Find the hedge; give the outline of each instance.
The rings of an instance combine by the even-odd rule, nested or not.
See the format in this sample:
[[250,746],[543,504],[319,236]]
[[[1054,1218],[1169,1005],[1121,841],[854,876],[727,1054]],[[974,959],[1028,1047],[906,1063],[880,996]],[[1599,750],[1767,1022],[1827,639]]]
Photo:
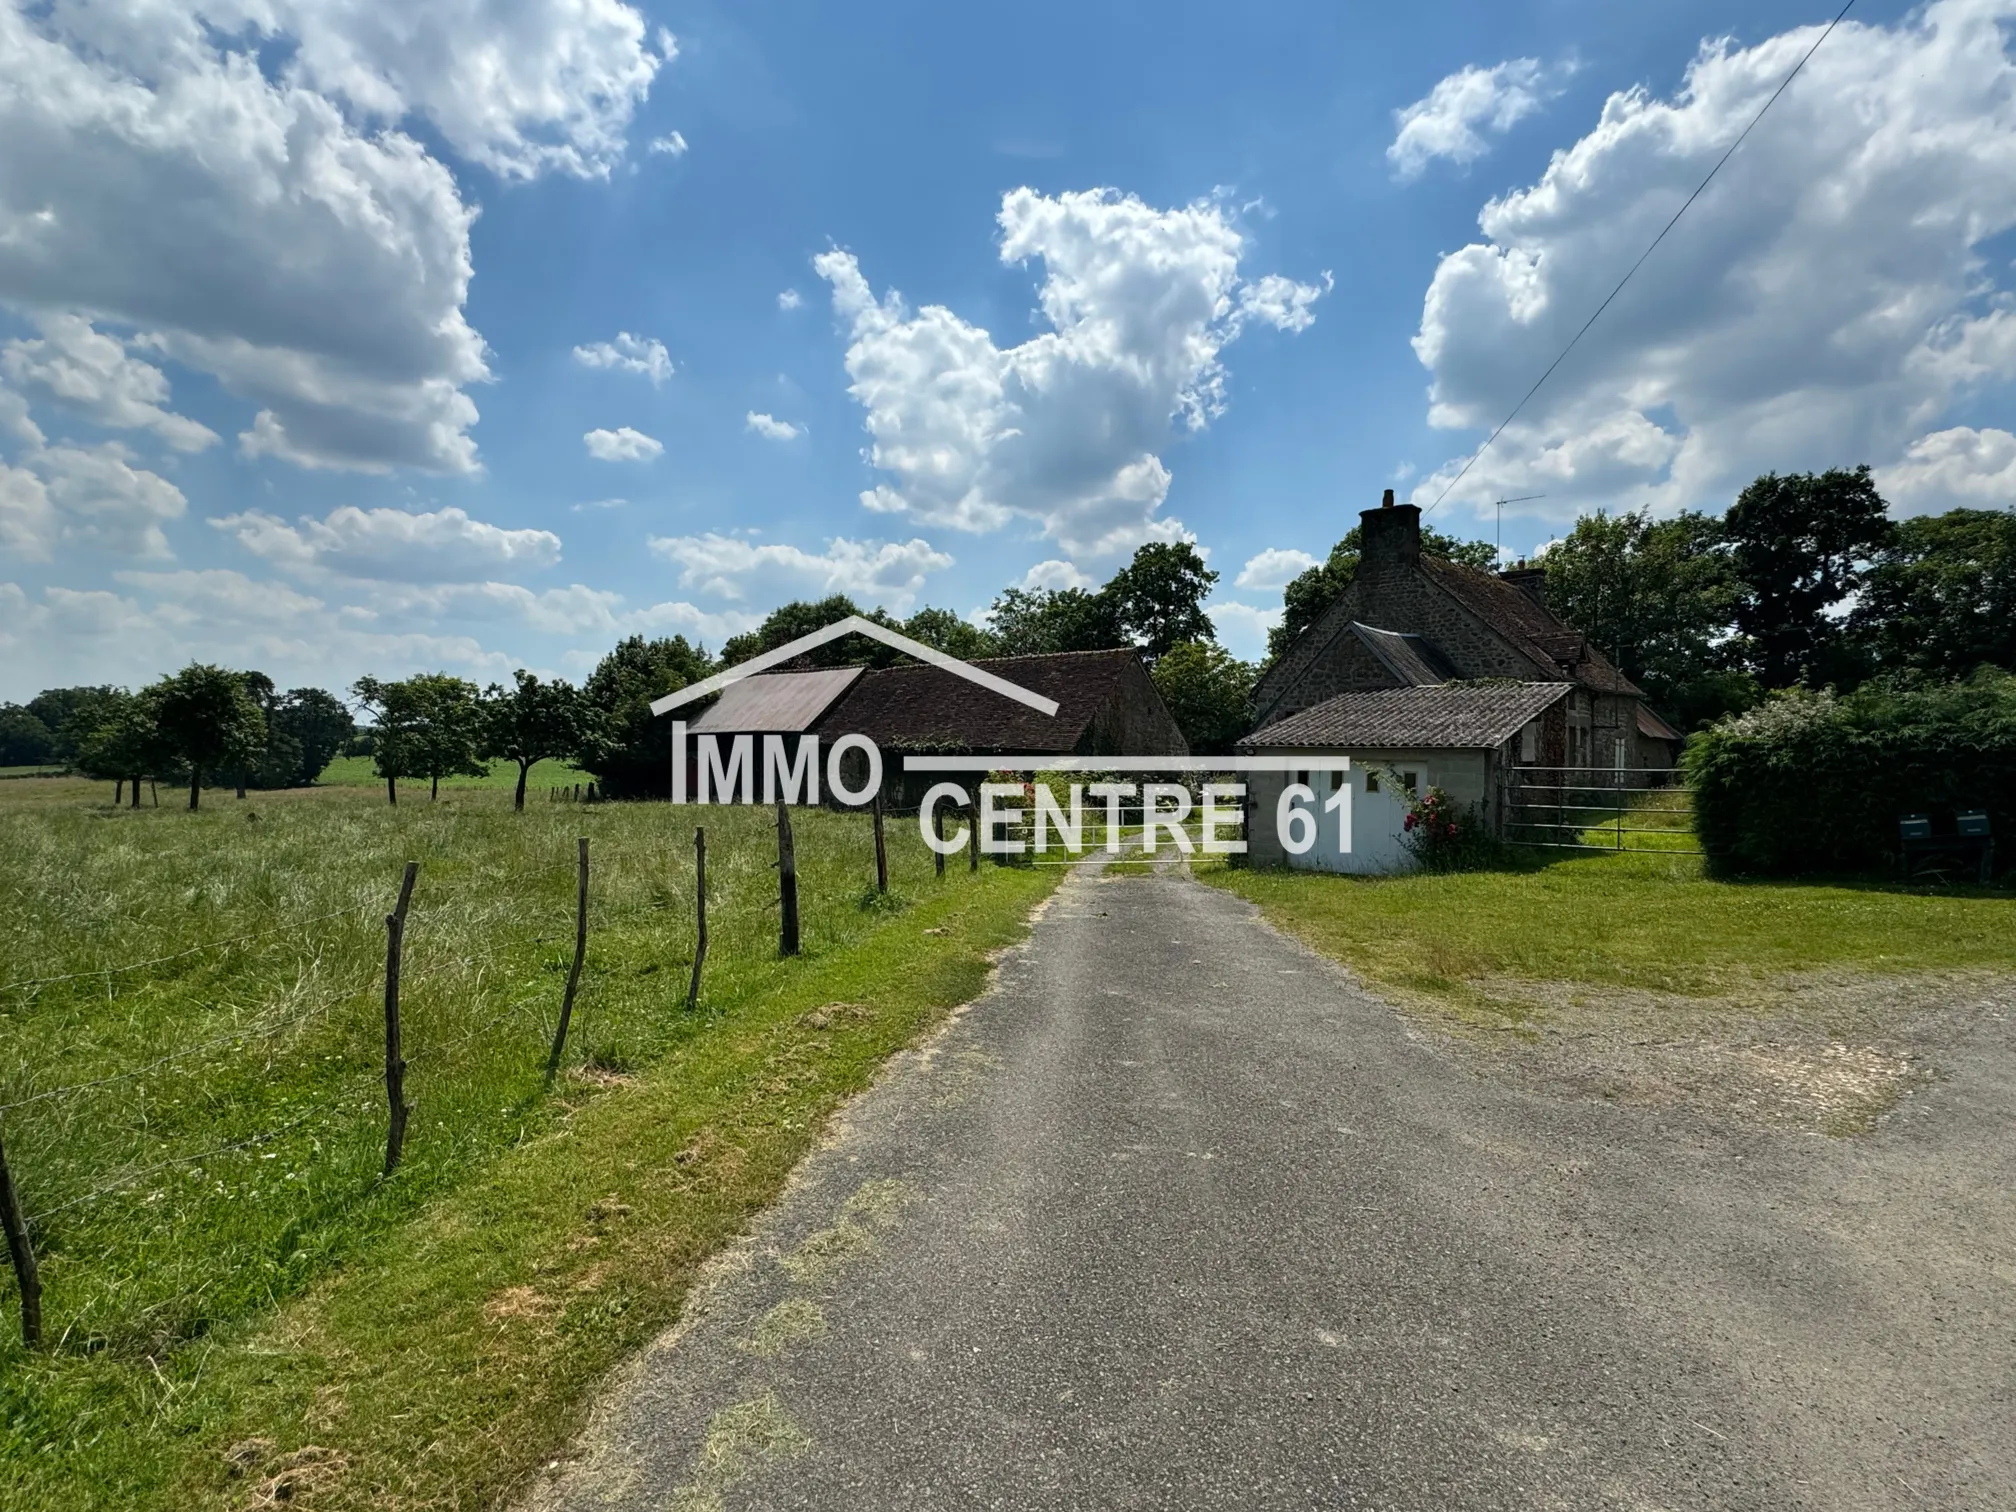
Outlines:
[[2016,856],[2016,676],[1986,667],[1965,682],[1916,686],[1870,685],[1845,696],[1791,689],[1746,714],[1727,718],[1692,738],[1683,764],[1693,797],[1695,828],[1711,867],[1719,872],[1782,875],[1875,872],[1898,864],[1898,818],[1911,813],[1933,814],[1936,828],[1950,831],[1952,812],[1976,809],[1988,810],[1997,843],[1997,870],[2006,872]]

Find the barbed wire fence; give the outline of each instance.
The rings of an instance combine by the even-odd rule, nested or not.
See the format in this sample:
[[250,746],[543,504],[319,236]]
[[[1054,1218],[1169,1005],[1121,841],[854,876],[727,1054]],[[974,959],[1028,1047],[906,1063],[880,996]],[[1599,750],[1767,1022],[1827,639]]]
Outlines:
[[[406,1100],[405,1073],[414,1066],[439,1065],[449,1052],[516,1020],[539,1030],[549,1086],[561,1065],[590,946],[590,842],[580,837],[575,864],[533,868],[529,874],[564,873],[576,881],[571,963],[549,1046],[537,1007],[540,994],[523,997],[452,1039],[425,1044],[408,1057],[403,1043],[402,990],[405,930],[409,908],[424,916],[418,862],[405,863],[392,912],[383,915],[387,934],[384,970],[285,1014],[257,1019],[104,1075],[26,1092],[0,1104],[0,1219],[16,1284],[21,1338],[32,1349],[44,1342],[43,1287],[39,1257],[53,1221],[172,1170],[199,1168],[214,1160],[275,1143],[331,1111],[351,1107],[362,1088],[382,1080],[385,1092],[385,1157],[379,1181],[391,1179],[401,1162],[412,1104]],[[307,1030],[382,987],[384,1006],[384,1065],[319,1088],[314,1103],[277,1124],[148,1163],[127,1162],[83,1191],[40,1207],[33,1204],[34,1173],[26,1190],[10,1158],[6,1135],[31,1119],[104,1091],[137,1083],[167,1068]],[[383,904],[362,902],[254,930],[227,935],[164,954],[91,968],[0,983],[0,998],[95,978],[112,979],[279,936],[300,936],[313,926],[377,912]],[[678,997],[689,1012],[699,1005],[708,947],[705,827],[695,829],[694,945],[692,980]],[[797,923],[788,816],[779,831],[777,918],[780,956],[795,954]],[[863,862],[872,867],[874,893],[886,895],[889,879],[883,822],[916,817],[916,806],[858,809],[870,825]],[[967,824],[968,871],[979,869],[976,814],[971,804],[951,808],[951,819]],[[935,857],[936,876],[945,876],[944,856]],[[559,942],[541,932],[535,944]]]

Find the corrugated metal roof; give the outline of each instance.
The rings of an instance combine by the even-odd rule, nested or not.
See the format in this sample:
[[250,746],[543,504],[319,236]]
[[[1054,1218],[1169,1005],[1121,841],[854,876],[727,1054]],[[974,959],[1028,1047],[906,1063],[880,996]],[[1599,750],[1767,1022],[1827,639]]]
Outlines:
[[1659,716],[1647,705],[1640,703],[1636,710],[1636,720],[1638,731],[1647,737],[1664,741],[1677,742],[1685,738],[1680,732]]
[[1241,750],[1292,749],[1327,747],[1370,749],[1450,748],[1494,748],[1571,691],[1573,684],[1519,682],[1419,687],[1342,694],[1251,734],[1237,744]]
[[864,669],[849,667],[797,673],[769,673],[753,675],[722,690],[718,700],[688,727],[695,733],[793,733],[807,730],[854,683]]
[[1454,667],[1432,643],[1416,633],[1388,631],[1354,620],[1349,629],[1403,686],[1433,686],[1458,677]]

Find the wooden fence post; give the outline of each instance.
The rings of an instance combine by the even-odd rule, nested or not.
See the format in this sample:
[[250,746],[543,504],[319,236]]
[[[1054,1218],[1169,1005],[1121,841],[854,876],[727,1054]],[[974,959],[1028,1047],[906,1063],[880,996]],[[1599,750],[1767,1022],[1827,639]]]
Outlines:
[[395,911],[385,917],[388,936],[385,981],[385,1078],[389,1110],[388,1131],[384,1174],[389,1177],[400,1163],[407,1120],[412,1109],[404,1100],[403,1077],[407,1062],[403,1059],[399,999],[404,927],[418,869],[418,862],[406,863]]
[[704,828],[695,828],[696,878],[697,941],[687,1005],[689,1012],[697,1007],[697,998],[708,942],[706,903],[706,854]]
[[587,836],[578,838],[577,926],[575,950],[564,994],[562,1008],[546,1074],[549,1079],[557,1073],[563,1054],[578,986],[585,959],[588,925],[589,844]]
[[800,954],[800,926],[794,846],[787,806],[780,797],[777,804],[778,850],[778,866],[780,877],[780,956],[791,957]]
[[883,801],[879,791],[872,802],[873,833],[876,865],[876,884],[878,894],[886,894],[888,890],[888,868],[885,839]]
[[[933,831],[936,840],[941,847],[944,839],[943,824],[943,806],[933,806]],[[945,855],[942,849],[934,848],[934,861],[936,878],[942,879],[945,872]]]
[[5,1156],[4,1143],[0,1143],[0,1228],[4,1228],[5,1237],[20,1293],[20,1324],[24,1344],[32,1348],[38,1344],[42,1335],[41,1289],[36,1259]]

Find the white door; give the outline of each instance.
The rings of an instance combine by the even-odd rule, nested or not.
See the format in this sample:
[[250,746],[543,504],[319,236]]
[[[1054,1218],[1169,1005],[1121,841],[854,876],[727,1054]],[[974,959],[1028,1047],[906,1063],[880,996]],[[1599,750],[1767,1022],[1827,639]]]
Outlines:
[[[1290,867],[1353,874],[1387,874],[1413,869],[1414,859],[1404,844],[1405,793],[1397,791],[1392,777],[1356,765],[1348,772],[1316,768],[1296,776],[1314,790],[1315,802],[1309,806],[1317,823],[1316,841],[1304,855],[1287,857]],[[1344,783],[1351,789],[1344,811],[1350,815],[1348,851],[1340,843],[1340,813],[1326,806]],[[1416,772],[1417,791],[1426,774]]]

